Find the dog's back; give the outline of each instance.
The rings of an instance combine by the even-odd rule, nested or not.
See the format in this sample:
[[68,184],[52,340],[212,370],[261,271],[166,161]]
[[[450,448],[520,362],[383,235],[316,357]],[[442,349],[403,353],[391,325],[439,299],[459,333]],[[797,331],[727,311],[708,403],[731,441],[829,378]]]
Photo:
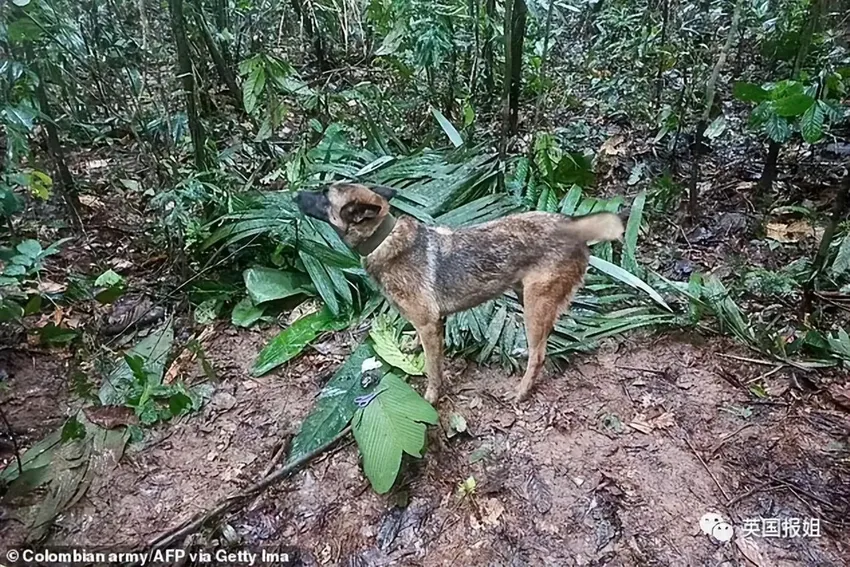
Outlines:
[[518,285],[529,273],[537,271],[568,271],[583,276],[589,256],[588,243],[620,239],[623,232],[622,222],[616,215],[605,213],[574,219],[553,213],[530,212],[513,215],[471,227],[452,231],[442,228],[426,227],[430,261],[433,266],[435,292],[443,314],[464,310],[493,298]]

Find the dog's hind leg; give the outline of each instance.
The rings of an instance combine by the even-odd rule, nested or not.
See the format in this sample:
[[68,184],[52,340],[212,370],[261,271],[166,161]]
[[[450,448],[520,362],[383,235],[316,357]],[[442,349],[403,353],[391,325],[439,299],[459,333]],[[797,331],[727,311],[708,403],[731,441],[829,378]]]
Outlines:
[[567,308],[573,294],[583,280],[583,270],[579,271],[571,266],[569,270],[543,271],[529,274],[523,281],[523,307],[528,347],[528,357],[527,368],[516,394],[516,401],[520,402],[526,399],[533,387],[538,376],[543,368],[546,354],[547,340],[560,313]]

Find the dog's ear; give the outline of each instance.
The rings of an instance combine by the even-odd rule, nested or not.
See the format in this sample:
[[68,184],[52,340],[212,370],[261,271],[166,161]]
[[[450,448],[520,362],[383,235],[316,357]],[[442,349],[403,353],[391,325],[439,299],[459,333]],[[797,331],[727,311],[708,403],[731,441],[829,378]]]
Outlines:
[[384,198],[389,201],[396,196],[397,190],[387,186],[379,185],[370,185],[369,187],[371,190]]
[[340,211],[340,216],[342,220],[349,224],[357,224],[368,219],[374,218],[379,214],[381,207],[377,205],[354,201],[343,206]]

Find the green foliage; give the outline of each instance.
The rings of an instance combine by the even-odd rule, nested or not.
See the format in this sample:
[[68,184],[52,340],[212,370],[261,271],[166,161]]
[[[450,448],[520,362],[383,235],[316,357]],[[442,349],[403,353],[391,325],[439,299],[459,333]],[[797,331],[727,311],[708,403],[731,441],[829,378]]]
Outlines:
[[375,318],[371,324],[370,336],[374,350],[384,362],[408,375],[424,375],[424,353],[417,356],[406,354],[402,351],[399,345],[399,334],[387,316],[383,315]]
[[358,397],[372,393],[387,370],[376,358],[376,354],[368,342],[363,342],[352,352],[343,365],[338,368],[332,377],[317,395],[314,408],[302,423],[298,433],[293,440],[288,462],[293,462],[317,449],[338,435],[348,425],[358,408],[355,401]]
[[337,317],[326,308],[318,312],[307,315],[294,322],[274,338],[260,353],[252,369],[252,375],[260,376],[287,362],[302,352],[305,347],[325,332],[335,330],[340,330],[347,327],[349,323],[347,319]]
[[140,341],[126,353],[106,376],[99,392],[99,400],[104,405],[122,405],[132,408],[143,425],[151,425],[198,410],[206,401],[211,393],[210,388],[202,385],[188,388],[181,384],[163,384],[163,378],[166,360],[173,342],[173,328],[170,319],[166,324]]
[[392,374],[386,374],[378,386],[371,401],[354,415],[352,429],[363,459],[363,469],[374,490],[380,494],[388,492],[392,487],[400,469],[403,453],[420,458],[425,442],[426,424],[437,425],[438,416],[434,408],[400,378]]
[[42,500],[36,504],[28,526],[27,542],[40,542],[48,533],[55,519],[82,499],[93,482],[110,472],[120,459],[129,439],[127,428],[106,430],[88,421],[81,410],[61,427],[31,447],[21,455],[22,473],[19,472],[16,460],[12,459],[5,469],[0,472],[0,485],[9,485],[5,497],[8,501],[26,494],[40,487],[44,487]]
[[[742,101],[756,104],[751,113],[749,122],[752,127],[762,131],[775,142],[784,143],[790,138],[795,129],[800,132],[805,141],[812,144],[821,140],[830,121],[838,122],[843,119],[844,112],[838,101],[828,99],[829,94],[828,89],[819,89],[817,85],[807,86],[801,81],[786,80],[761,86],[751,83],[737,82],[732,90],[735,97]],[[835,83],[835,91],[840,91],[841,80]]]

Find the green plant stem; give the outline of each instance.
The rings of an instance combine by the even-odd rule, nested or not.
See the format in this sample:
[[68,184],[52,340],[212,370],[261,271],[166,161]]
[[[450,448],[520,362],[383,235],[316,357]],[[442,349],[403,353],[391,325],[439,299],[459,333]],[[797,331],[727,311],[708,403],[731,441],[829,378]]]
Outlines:
[[236,492],[222,499],[208,512],[196,514],[193,518],[176,527],[171,529],[148,542],[146,549],[153,550],[165,548],[179,543],[187,536],[193,533],[209,522],[221,516],[238,508],[263,491],[299,469],[318,456],[322,454],[351,432],[351,425],[344,428],[337,436],[298,459],[286,465],[245,489]]

